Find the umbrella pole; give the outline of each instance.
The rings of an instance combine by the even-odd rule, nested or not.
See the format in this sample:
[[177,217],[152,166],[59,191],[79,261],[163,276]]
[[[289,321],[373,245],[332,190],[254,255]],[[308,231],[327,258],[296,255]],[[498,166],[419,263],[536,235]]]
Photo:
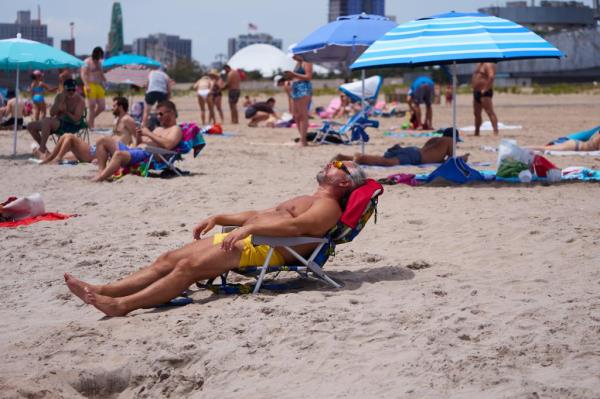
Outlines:
[[453,95],[452,102],[452,116],[453,138],[453,157],[456,157],[457,153],[456,152],[457,139],[456,116],[456,110],[457,80],[456,61],[453,61],[452,76]]
[[[362,104],[361,109],[361,118],[365,117],[364,112],[366,104],[365,95],[365,77],[366,73],[364,68],[361,72],[362,85],[362,89],[361,100]],[[361,154],[364,155],[365,151],[365,144],[361,133],[360,137],[361,143]]]
[[14,119],[13,142],[13,156],[17,155],[16,154],[17,138],[17,132],[19,109],[19,65],[17,63],[16,73],[15,99],[16,98],[15,104]]

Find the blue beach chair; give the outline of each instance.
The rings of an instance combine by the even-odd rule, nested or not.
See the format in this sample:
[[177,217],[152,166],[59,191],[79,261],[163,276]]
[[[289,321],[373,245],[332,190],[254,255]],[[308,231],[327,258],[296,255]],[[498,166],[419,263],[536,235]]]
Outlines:
[[325,121],[323,126],[315,137],[314,142],[322,144],[336,142],[345,144],[349,144],[354,141],[359,141],[368,142],[369,137],[365,129],[370,127],[375,128],[379,128],[379,121],[367,118],[373,111],[373,103],[377,100],[383,81],[381,76],[376,75],[364,80],[364,99],[363,96],[363,81],[357,81],[344,84],[338,88],[354,102],[361,102],[362,106],[362,110],[356,113],[344,124],[339,124],[333,121]]
[[[243,284],[235,284],[227,282],[228,272],[220,276],[221,284],[214,284],[214,278],[203,284],[198,282],[197,287],[209,289],[215,293],[227,294],[250,293],[258,293],[261,288],[273,291],[278,291],[291,288],[290,284],[276,284],[275,279],[281,271],[296,272],[301,278],[317,280],[335,288],[341,288],[340,284],[332,279],[324,272],[323,267],[330,256],[335,254],[336,245],[352,241],[362,230],[372,215],[376,214],[378,199],[383,192],[383,186],[371,179],[367,179],[366,183],[352,192],[346,202],[343,213],[336,226],[329,231],[324,237],[283,237],[253,236],[252,241],[254,245],[266,245],[270,247],[263,266],[239,268],[231,271],[242,275],[256,278],[255,283]],[[289,252],[297,260],[297,264],[280,266],[268,266],[275,248]],[[292,247],[306,244],[316,244],[315,248],[308,257],[304,257],[297,253]],[[271,280],[264,280],[267,274],[276,273]],[[224,231],[230,231],[236,227],[224,228]]]

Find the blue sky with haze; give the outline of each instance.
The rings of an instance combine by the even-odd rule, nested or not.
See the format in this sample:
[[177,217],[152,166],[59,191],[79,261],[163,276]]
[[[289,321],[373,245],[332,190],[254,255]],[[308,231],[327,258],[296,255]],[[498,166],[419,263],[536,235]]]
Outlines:
[[[218,53],[227,53],[227,39],[246,32],[249,21],[258,26],[258,32],[265,32],[283,40],[284,47],[299,41],[318,27],[327,23],[328,1],[324,0],[166,0],[122,0],[125,42],[130,43],[135,39],[153,33],[177,34],[184,38],[192,39],[193,58],[204,64],[212,62]],[[60,46],[60,40],[69,38],[69,22],[75,22],[76,49],[78,54],[88,53],[96,45],[105,46],[110,25],[110,17],[113,0],[24,0],[12,1],[2,0],[2,22],[14,22],[17,10],[31,10],[33,18],[37,18],[37,5],[41,5],[42,21],[48,25],[49,35],[54,38],[55,46]],[[473,12],[479,8],[494,5],[504,5],[505,1],[484,0],[430,1],[420,2],[401,0],[386,0],[386,14],[395,16],[398,23],[451,10]],[[593,0],[583,0],[585,4],[591,6]]]

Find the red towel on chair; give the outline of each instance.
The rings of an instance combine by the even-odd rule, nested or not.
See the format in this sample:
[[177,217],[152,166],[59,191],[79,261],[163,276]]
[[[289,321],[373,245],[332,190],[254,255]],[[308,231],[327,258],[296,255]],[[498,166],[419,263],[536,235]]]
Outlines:
[[77,215],[72,215],[56,213],[45,213],[35,217],[31,217],[23,219],[16,221],[12,221],[0,222],[0,228],[4,227],[8,227],[10,228],[24,225],[28,225],[42,221],[52,221],[68,219]]

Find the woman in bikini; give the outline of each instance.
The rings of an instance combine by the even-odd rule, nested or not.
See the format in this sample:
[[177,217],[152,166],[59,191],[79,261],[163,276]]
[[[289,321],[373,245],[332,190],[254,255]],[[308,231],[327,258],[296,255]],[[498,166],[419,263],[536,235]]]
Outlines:
[[285,71],[284,76],[288,79],[293,80],[291,96],[292,96],[294,112],[294,121],[296,122],[300,136],[300,142],[301,146],[308,146],[307,137],[309,110],[312,95],[312,86],[311,82],[312,76],[312,64],[305,61],[301,55],[296,54],[292,57],[296,61],[296,65],[293,71]]
[[204,75],[193,85],[193,89],[197,92],[197,99],[200,110],[202,125],[206,125],[206,118],[205,111],[206,105],[208,101],[208,97],[211,91],[212,85],[213,84],[211,79],[208,75]]
[[31,74],[32,81],[30,87],[30,93],[31,93],[34,110],[33,115],[33,120],[37,121],[45,117],[47,111],[44,94],[45,91],[52,91],[48,85],[43,81],[43,75],[41,71],[36,70]]

